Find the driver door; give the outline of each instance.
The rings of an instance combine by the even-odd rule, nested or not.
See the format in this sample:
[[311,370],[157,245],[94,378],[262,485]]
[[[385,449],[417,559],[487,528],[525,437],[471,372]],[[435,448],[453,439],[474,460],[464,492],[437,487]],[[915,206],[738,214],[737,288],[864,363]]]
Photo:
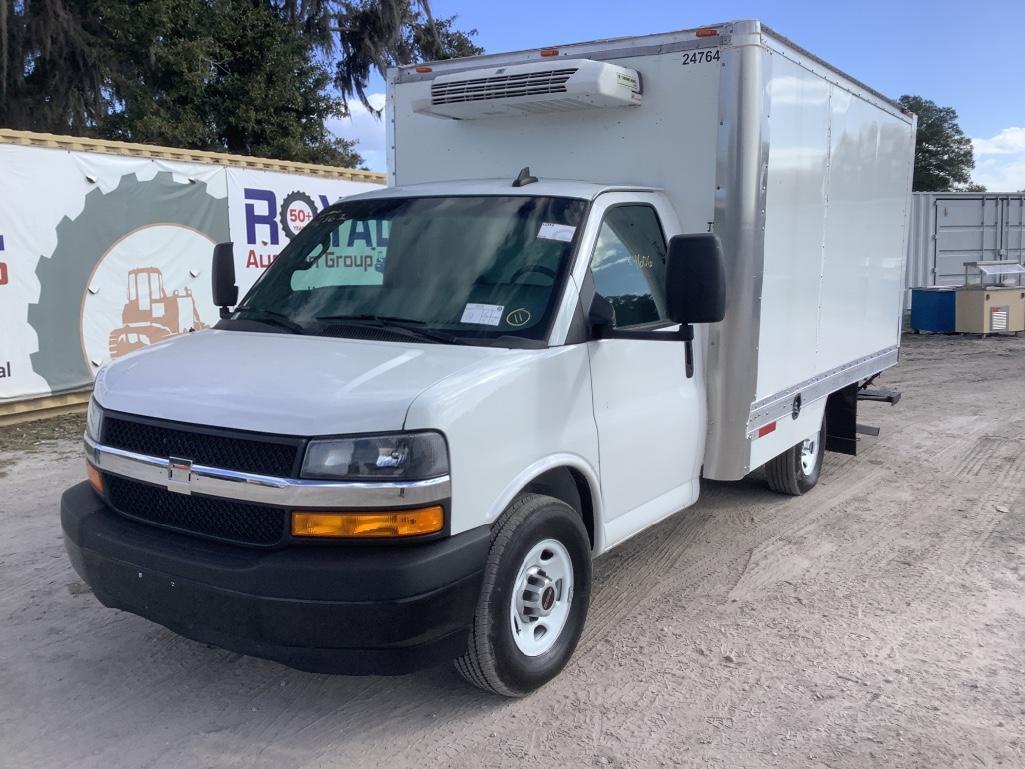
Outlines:
[[[679,326],[666,319],[665,274],[667,248],[666,223],[674,231],[678,224],[674,213],[661,196],[632,193],[612,193],[599,196],[591,215],[602,217],[588,257],[588,271],[596,292],[612,304],[616,323],[610,337],[588,341],[595,418],[599,439],[600,476],[605,509],[606,545],[611,546],[658,520],[692,503],[697,497],[701,458],[703,454],[706,415],[700,340],[695,343],[694,376],[687,377],[684,343],[674,337]],[[616,337],[617,332],[629,332],[631,337]]]

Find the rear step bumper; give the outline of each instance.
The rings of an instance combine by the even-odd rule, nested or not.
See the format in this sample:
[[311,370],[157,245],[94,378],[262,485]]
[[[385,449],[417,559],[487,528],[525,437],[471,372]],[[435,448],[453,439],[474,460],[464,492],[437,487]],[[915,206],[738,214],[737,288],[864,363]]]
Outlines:
[[831,394],[827,401],[825,418],[827,431],[826,450],[851,455],[857,455],[858,435],[879,436],[879,428],[857,422],[858,410],[858,402],[863,401],[885,402],[894,405],[901,400],[901,392],[891,389],[868,387],[879,374],[869,378],[863,386],[855,382]]
[[879,388],[865,388],[858,391],[858,400],[862,400],[884,402],[894,405],[898,403],[902,397],[902,393],[893,389]]

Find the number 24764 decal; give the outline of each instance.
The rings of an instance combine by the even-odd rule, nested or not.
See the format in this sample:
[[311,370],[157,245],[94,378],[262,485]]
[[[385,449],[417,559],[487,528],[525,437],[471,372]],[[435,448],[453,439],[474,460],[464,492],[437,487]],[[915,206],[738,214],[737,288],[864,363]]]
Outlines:
[[720,53],[719,49],[710,50],[704,49],[691,52],[684,52],[682,63],[684,65],[715,62],[720,61]]

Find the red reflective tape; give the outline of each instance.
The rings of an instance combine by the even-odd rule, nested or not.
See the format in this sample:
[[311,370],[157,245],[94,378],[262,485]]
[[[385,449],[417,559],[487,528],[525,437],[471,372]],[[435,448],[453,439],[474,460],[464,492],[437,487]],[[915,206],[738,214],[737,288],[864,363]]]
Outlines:
[[766,425],[765,425],[758,429],[757,437],[762,437],[771,433],[776,430],[776,423],[775,421]]

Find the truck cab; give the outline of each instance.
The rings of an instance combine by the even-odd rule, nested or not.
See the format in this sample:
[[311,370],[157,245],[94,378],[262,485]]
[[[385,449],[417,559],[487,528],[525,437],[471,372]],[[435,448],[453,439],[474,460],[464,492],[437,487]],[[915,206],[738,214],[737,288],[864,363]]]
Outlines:
[[[540,670],[519,671],[515,692],[527,690],[570,645],[584,624],[591,558],[697,499],[706,411],[701,327],[687,324],[722,317],[722,259],[712,236],[671,242],[679,226],[662,192],[564,181],[525,183],[517,179],[396,188],[355,196],[331,207],[305,228],[216,329],[141,351],[134,366],[110,365],[97,378],[86,445],[95,488],[76,492],[93,504],[76,526],[95,537],[92,524],[134,530],[153,549],[175,548],[179,557],[161,570],[139,551],[124,557],[139,574],[127,596],[105,594],[88,540],[68,547],[103,602],[143,613],[189,635],[308,669],[353,672],[401,671],[465,651],[497,532],[550,523],[563,534],[527,541],[549,545],[535,553],[514,552],[516,622],[503,615],[516,649]],[[677,318],[666,282],[705,284],[708,301],[691,301]],[[233,606],[228,593],[256,583],[279,595]],[[165,614],[179,595],[190,607],[187,628]],[[352,647],[310,647],[308,633],[313,629]],[[196,558],[217,574],[217,589],[200,586]],[[188,535],[211,540],[199,555],[181,549]],[[258,620],[257,640],[226,636]],[[223,397],[196,396],[197,379]],[[230,295],[231,279],[214,296]]]
[[[858,382],[896,362],[901,291],[892,260],[901,265],[914,121],[867,91],[852,156],[840,147],[829,170],[831,108],[829,100],[793,99],[793,45],[749,21],[704,29],[396,70],[390,78],[393,186],[344,199],[315,216],[239,300],[231,243],[215,249],[212,288],[223,317],[216,327],[169,339],[108,364],[97,375],[85,442],[89,481],[65,492],[60,511],[70,560],[103,604],[145,616],[189,637],[314,671],[397,674],[451,659],[468,682],[506,696],[524,695],[556,676],[572,655],[586,620],[593,558],[698,500],[701,478],[738,479],[764,464],[770,487],[798,495],[816,486],[827,442],[852,451]],[[795,132],[821,123],[822,164],[795,165],[793,152],[769,155],[766,115],[775,98],[807,113]],[[837,87],[824,73],[811,73],[807,89]],[[811,191],[836,190],[829,209]],[[826,299],[847,292],[839,311]]]

